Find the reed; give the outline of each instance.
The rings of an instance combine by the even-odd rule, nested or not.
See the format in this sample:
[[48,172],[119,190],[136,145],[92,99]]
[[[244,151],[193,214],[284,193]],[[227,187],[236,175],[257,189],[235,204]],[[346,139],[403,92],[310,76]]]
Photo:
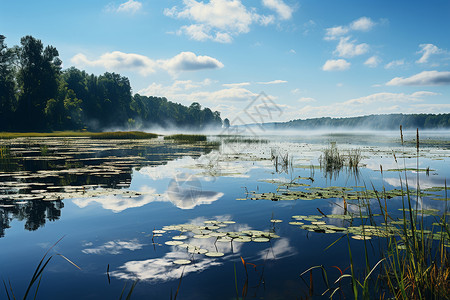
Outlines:
[[[328,294],[331,298],[338,292],[342,293],[346,278],[350,280],[351,289],[354,299],[372,299],[376,298],[403,299],[450,299],[450,262],[447,248],[450,237],[450,227],[447,219],[448,211],[447,205],[439,217],[435,217],[438,224],[428,229],[424,220],[426,216],[423,209],[419,210],[418,205],[421,195],[419,177],[416,178],[417,182],[415,189],[411,188],[408,182],[406,163],[405,160],[403,168],[399,168],[399,175],[402,193],[403,216],[401,225],[395,229],[393,233],[379,238],[379,260],[373,265],[369,264],[368,251],[369,247],[366,242],[365,233],[363,228],[365,266],[356,265],[348,235],[347,235],[349,255],[349,272],[344,274],[341,270],[341,274],[333,284],[328,283],[327,269],[323,266],[315,266],[303,272],[300,276],[317,269],[321,269],[324,282],[327,287],[322,296]],[[386,227],[388,220],[393,220],[388,212],[386,192],[379,193],[373,188],[376,194],[382,218]],[[357,204],[360,208],[364,207],[367,212],[370,224],[376,225],[376,218],[373,212],[375,208],[368,200],[362,197]],[[420,145],[419,132],[416,132],[416,170],[419,170]],[[326,158],[338,163],[340,158],[336,153],[332,146]],[[402,128],[400,125],[400,139],[403,147],[404,143]],[[445,180],[445,203],[447,204],[447,184]],[[357,269],[364,269],[363,274],[358,274]],[[363,218],[360,209],[360,221],[364,224]],[[394,153],[394,160],[398,164],[397,158]],[[383,177],[383,169],[380,165],[380,170]],[[331,244],[327,249],[338,242]]]

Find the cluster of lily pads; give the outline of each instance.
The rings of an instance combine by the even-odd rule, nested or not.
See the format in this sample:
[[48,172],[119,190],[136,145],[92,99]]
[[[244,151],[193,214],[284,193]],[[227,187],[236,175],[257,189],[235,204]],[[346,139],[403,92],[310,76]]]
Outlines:
[[[269,200],[273,201],[288,200],[313,200],[318,199],[345,198],[346,200],[375,199],[390,199],[396,197],[407,196],[406,190],[396,189],[380,191],[366,189],[365,187],[356,187],[352,188],[348,187],[331,186],[327,187],[310,187],[308,184],[295,182],[290,182],[288,183],[278,183],[278,187],[276,192],[272,192],[260,193],[252,192],[247,199],[254,200]],[[432,197],[431,200],[447,200],[444,197],[431,192],[438,192],[446,189],[443,187],[435,187],[421,190],[418,194],[414,188],[409,190],[410,195],[416,196],[417,194],[421,197]],[[304,187],[303,191],[296,189],[296,188]]]
[[[130,187],[132,168],[159,163],[185,155],[199,156],[205,149],[188,145],[173,145],[161,140],[94,140],[87,138],[20,138],[9,141],[0,141],[0,146],[7,147],[12,161],[15,165],[15,169],[5,168],[0,168],[0,199],[9,202],[1,205],[13,205],[17,201],[42,200],[49,201],[69,198],[94,197],[104,195],[124,194],[124,196],[137,196],[136,192],[123,193],[119,189]],[[117,189],[113,192],[111,188]]]
[[[179,231],[179,234],[172,236],[170,240],[165,242],[166,245],[173,246],[186,249],[187,252],[191,254],[199,254],[211,257],[219,257],[224,256],[224,253],[216,251],[211,251],[187,242],[189,239],[211,239],[212,244],[221,243],[243,243],[250,242],[263,243],[268,242],[272,239],[280,237],[272,232],[248,229],[239,231],[226,231],[225,228],[230,225],[234,224],[237,222],[229,220],[225,221],[211,220],[206,220],[202,225],[188,224],[184,224],[164,226],[162,229],[157,229],[153,230],[152,238],[161,237],[165,234],[175,231]],[[173,263],[182,265],[185,264],[189,264],[193,261],[185,259],[174,260]]]
[[[320,233],[342,233],[349,234],[353,239],[360,240],[369,240],[373,237],[390,237],[392,236],[401,237],[405,234],[410,236],[414,235],[411,229],[407,227],[406,232],[402,225],[410,223],[408,220],[399,219],[394,221],[380,223],[380,225],[365,225],[342,227],[336,226],[332,224],[328,224],[323,220],[330,219],[338,219],[350,221],[354,219],[352,215],[341,215],[331,214],[326,216],[318,215],[309,215],[311,216],[295,215],[291,217],[295,220],[288,223],[291,225],[297,226],[308,231]],[[433,226],[441,227],[441,231],[423,230],[417,231],[417,237],[423,236],[430,239],[439,240],[443,240],[446,247],[450,247],[450,241],[447,232],[450,229],[447,224],[439,223],[433,223]],[[368,215],[360,215],[355,218],[362,219],[367,219]],[[428,213],[436,213],[438,210],[429,209]],[[308,221],[308,225],[304,223]]]

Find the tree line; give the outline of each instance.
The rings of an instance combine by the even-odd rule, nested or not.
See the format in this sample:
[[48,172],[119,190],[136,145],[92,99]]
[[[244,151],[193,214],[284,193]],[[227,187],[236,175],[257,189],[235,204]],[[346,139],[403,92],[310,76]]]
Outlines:
[[62,70],[62,64],[57,49],[52,46],[44,46],[41,41],[31,36],[26,36],[21,39],[20,45],[9,48],[5,42],[6,37],[0,34],[0,131],[37,131],[60,130],[75,130],[86,129],[92,131],[99,131],[103,129],[118,128],[136,129],[150,127],[156,125],[163,127],[175,126],[187,128],[193,130],[200,130],[210,126],[217,127],[222,127],[222,120],[219,112],[204,108],[199,103],[195,102],[188,107],[181,104],[172,102],[163,97],[148,97],[137,94],[133,95],[129,79],[118,74],[107,72],[99,76],[87,73],[74,67]]
[[301,120],[301,119],[289,121],[290,122],[267,124],[274,129],[312,129],[331,128],[354,129],[366,129],[389,130],[397,130],[401,124],[404,129],[446,129],[450,128],[450,114],[387,114],[385,115],[372,115],[356,117],[340,118],[333,118],[327,117]]

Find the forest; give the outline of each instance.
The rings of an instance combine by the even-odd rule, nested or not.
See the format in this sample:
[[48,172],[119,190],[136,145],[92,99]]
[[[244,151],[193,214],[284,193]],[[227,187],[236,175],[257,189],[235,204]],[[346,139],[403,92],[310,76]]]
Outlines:
[[307,119],[303,120],[299,119],[281,123],[276,123],[264,124],[272,129],[324,129],[328,128],[355,129],[397,130],[401,124],[404,129],[450,129],[450,114],[386,114],[384,115],[370,115],[357,117],[335,118],[326,117],[322,118]]
[[195,102],[188,107],[181,104],[172,102],[163,97],[149,97],[136,94],[132,95],[132,91],[129,79],[115,73],[107,72],[99,76],[87,73],[74,67],[63,70],[61,60],[57,49],[52,46],[44,46],[40,40],[30,36],[26,36],[21,39],[19,46],[7,47],[4,36],[0,34],[0,131],[45,131],[78,130],[98,131],[115,128],[134,129],[147,128],[152,126],[167,127],[181,127],[193,130],[199,130],[209,127],[222,127],[222,120],[219,112],[204,108],[199,103]]

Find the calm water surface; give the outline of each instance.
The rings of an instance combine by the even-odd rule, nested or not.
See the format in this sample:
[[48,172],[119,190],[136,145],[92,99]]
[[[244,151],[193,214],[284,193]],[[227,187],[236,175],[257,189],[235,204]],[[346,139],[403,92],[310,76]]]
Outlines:
[[[346,187],[355,191],[400,189],[405,183],[405,172],[394,171],[400,168],[418,168],[413,132],[405,135],[406,144],[402,147],[396,133],[376,134],[335,134],[292,136],[262,136],[264,143],[223,142],[219,145],[192,145],[155,141],[97,141],[85,139],[27,139],[0,141],[3,148],[10,150],[11,159],[1,165],[3,170],[0,174],[0,274],[4,280],[10,280],[16,297],[22,296],[39,261],[48,249],[63,237],[48,254],[61,253],[82,269],[78,269],[56,255],[45,269],[37,299],[118,299],[125,284],[127,292],[133,282],[139,279],[131,299],[169,299],[179,289],[178,299],[236,299],[236,285],[240,296],[245,285],[248,289],[246,298],[269,299],[293,299],[308,295],[309,274],[300,279],[300,274],[311,266],[323,265],[328,269],[330,280],[335,280],[341,274],[333,265],[345,270],[349,265],[347,237],[344,233],[310,232],[288,222],[297,221],[291,217],[316,215],[319,220],[340,227],[350,227],[349,221],[321,215],[366,214],[365,208],[360,209],[357,200],[348,200],[349,206],[345,211],[343,198],[350,190],[313,199],[283,200],[282,195],[275,200],[255,200],[257,194],[296,191],[312,192],[311,188]],[[419,163],[420,172],[406,171],[409,187],[423,189],[444,186],[446,178],[450,178],[450,135],[446,133],[422,133]],[[331,142],[344,155],[358,148],[361,152],[363,165],[356,173],[345,168],[328,173],[320,168],[319,158]],[[416,208],[430,211],[424,216],[429,225],[446,211],[445,191],[434,191],[420,197]],[[386,201],[392,217],[401,217],[402,197],[394,196]],[[355,262],[363,262],[364,241],[349,239]],[[379,258],[379,239],[375,237],[368,242],[370,262],[375,265]],[[314,276],[315,294],[318,298],[326,288],[318,272]],[[221,235],[244,236],[252,241],[223,242]],[[379,212],[377,200],[371,199],[374,214]],[[285,169],[281,163],[286,154],[289,162]],[[181,245],[166,245],[167,241],[181,241]],[[170,227],[160,233],[165,226],[182,224],[186,227]],[[219,257],[211,257],[204,253],[224,253]],[[189,260],[190,264],[178,265],[177,260]],[[347,297],[352,295],[349,288],[343,287]],[[358,226],[362,222],[357,218],[351,226]],[[299,185],[286,187],[282,184],[290,182]],[[343,235],[342,239],[328,249],[324,250]],[[247,276],[241,259],[247,262]],[[197,254],[187,250],[204,249]],[[220,137],[210,137],[211,141],[220,141]],[[297,220],[307,225],[313,221]],[[2,289],[0,299],[7,297]],[[180,234],[188,238],[178,240]]]

